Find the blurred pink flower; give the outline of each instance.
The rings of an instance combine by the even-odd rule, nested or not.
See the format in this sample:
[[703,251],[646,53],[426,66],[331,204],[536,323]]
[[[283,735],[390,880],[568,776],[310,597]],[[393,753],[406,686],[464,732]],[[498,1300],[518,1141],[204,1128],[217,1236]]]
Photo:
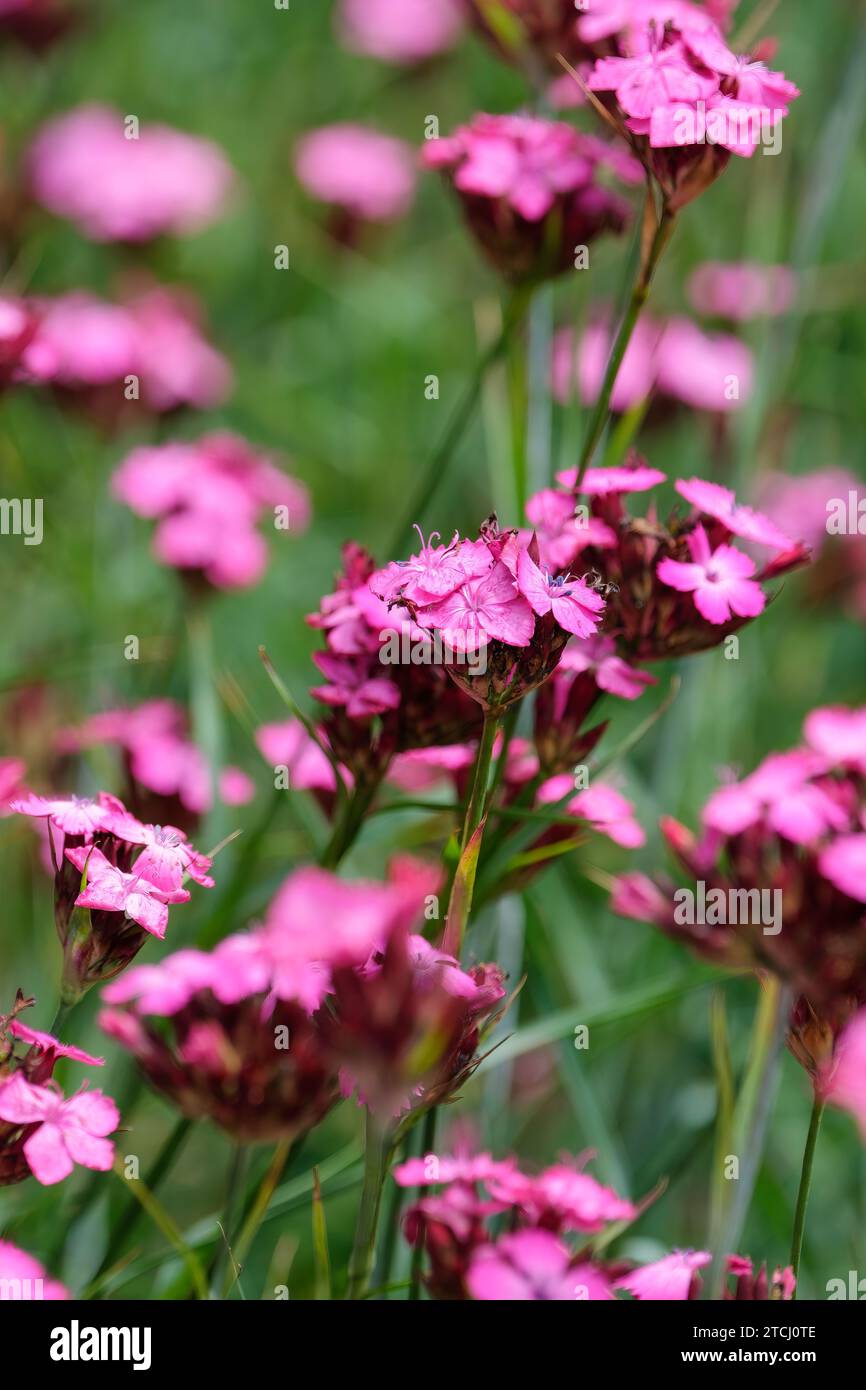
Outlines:
[[[562,809],[562,814],[584,820],[594,829],[622,847],[635,848],[642,846],[646,841],[645,833],[634,817],[634,807],[618,790],[608,785],[598,783],[579,792],[568,801]],[[574,787],[574,776],[564,773],[550,778],[538,789],[537,802],[540,806],[560,802]]]
[[657,684],[657,678],[630,665],[616,654],[616,645],[613,638],[597,635],[583,640],[570,643],[563,654],[558,672],[591,673],[600,689],[621,699],[634,700],[640,697],[648,685]]
[[24,792],[23,781],[26,770],[26,765],[22,760],[15,758],[0,758],[0,817],[12,815],[12,809],[10,802],[20,796]]
[[469,1293],[475,1301],[599,1301],[613,1298],[610,1283],[602,1271],[587,1262],[576,1264],[568,1248],[547,1230],[528,1229],[501,1237],[496,1243],[481,1245],[473,1254],[466,1277]]
[[307,192],[318,201],[338,206],[362,221],[383,222],[399,219],[408,211],[414,195],[416,176],[413,150],[405,142],[359,125],[335,124],[308,132],[298,143],[295,160],[296,174]]
[[677,1251],[655,1262],[635,1269],[615,1281],[615,1288],[627,1291],[640,1300],[663,1301],[686,1301],[694,1289],[696,1272],[711,1263],[712,1255],[704,1252],[686,1251]]
[[113,1163],[114,1146],[107,1138],[119,1125],[120,1117],[114,1102],[100,1091],[81,1090],[67,1100],[56,1087],[31,1085],[18,1071],[0,1084],[0,1119],[25,1127],[36,1126],[23,1145],[23,1152],[32,1173],[42,1185],[54,1185],[69,1176],[76,1163],[96,1171],[109,1171]]
[[838,1040],[834,1056],[822,1071],[819,1082],[821,1094],[831,1103],[849,1111],[856,1119],[865,1141],[866,1137],[866,1009],[861,1009],[848,1024]]
[[339,33],[345,45],[354,51],[394,64],[417,64],[452,47],[460,33],[463,21],[459,0],[339,0],[336,18]]
[[242,769],[234,766],[224,768],[220,773],[218,781],[219,798],[225,806],[244,806],[254,799],[255,793],[255,784],[251,777]]
[[[751,396],[754,360],[747,346],[731,335],[707,334],[686,318],[678,317],[663,321],[643,315],[639,320],[618,373],[611,398],[612,408],[621,413],[642,402],[654,391],[698,409],[721,412],[739,410]],[[551,387],[555,398],[564,404],[571,398],[576,380],[581,401],[590,405],[596,400],[607,365],[612,339],[608,320],[598,318],[585,329],[576,345],[572,329],[562,329],[555,335],[551,360]]]
[[223,210],[234,178],[223,152],[213,142],[161,125],[143,123],[135,138],[128,137],[124,115],[103,105],[81,106],[44,124],[31,145],[28,158],[31,188],[37,200],[52,212],[73,221],[86,236],[95,241],[145,241],[162,234],[187,234],[197,232],[214,220]]
[[256,525],[271,510],[276,527],[278,511],[286,513],[279,530],[303,531],[308,523],[310,512],[308,494],[302,484],[280,471],[267,457],[257,454],[245,440],[226,434],[214,434],[191,444],[173,444],[135,449],[112,475],[112,493],[141,516],[160,519],[154,537],[155,553],[165,564],[196,572],[215,588],[244,588],[259,582],[267,566],[268,549]]
[[3,1290],[3,1299],[60,1301],[70,1299],[69,1291],[59,1282],[50,1278],[40,1263],[30,1255],[5,1241],[0,1240],[0,1286]]
[[737,322],[745,322],[756,318],[777,316],[786,313],[795,299],[797,284],[795,272],[786,265],[769,266],[746,262],[738,263],[708,262],[699,266],[691,275],[687,287],[688,298],[697,312],[704,315],[721,317]]

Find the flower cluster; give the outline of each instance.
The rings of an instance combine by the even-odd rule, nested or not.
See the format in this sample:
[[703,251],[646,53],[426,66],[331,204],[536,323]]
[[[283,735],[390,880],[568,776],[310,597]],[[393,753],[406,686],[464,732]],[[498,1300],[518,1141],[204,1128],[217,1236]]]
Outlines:
[[374,588],[375,562],[363,548],[350,542],[343,549],[343,572],[338,575],[334,592],[324,597],[317,612],[308,616],[307,623],[324,633],[327,649],[314,653],[314,660],[325,681],[313,689],[312,694],[330,709],[322,732],[338,758],[360,782],[381,777],[396,751],[471,738],[481,725],[477,707],[450,682],[427,633],[412,622],[409,612],[397,605],[392,608]]
[[305,488],[236,435],[213,434],[193,443],[174,443],[135,449],[122,463],[112,478],[113,494],[141,516],[158,521],[153,548],[160,561],[185,572],[193,583],[219,589],[249,588],[261,578],[267,565],[268,546],[256,526],[269,510],[279,530],[303,531],[309,520],[309,502]]
[[51,386],[61,399],[83,404],[97,420],[113,426],[135,400],[152,413],[164,413],[183,407],[206,409],[220,404],[233,384],[230,364],[203,336],[194,300],[150,284],[129,295],[122,303],[110,303],[85,292],[74,292],[52,299],[4,300],[0,306],[0,377],[4,382]]
[[297,176],[306,191],[316,200],[341,210],[343,215],[333,228],[340,240],[351,243],[358,223],[395,221],[407,213],[414,196],[416,173],[412,148],[405,142],[358,125],[338,124],[308,132],[299,142],[295,162]]
[[117,1129],[120,1118],[114,1102],[100,1091],[83,1088],[67,1099],[52,1077],[55,1064],[63,1057],[91,1066],[104,1066],[104,1060],[62,1043],[49,1034],[31,1028],[20,1020],[19,1013],[36,1003],[19,992],[11,1011],[0,1017],[0,1186],[18,1183],[31,1174],[43,1185],[52,1185],[69,1176],[75,1164],[103,1172],[112,1167],[114,1149],[107,1137]]
[[164,234],[191,234],[208,225],[223,211],[234,177],[221,150],[211,142],[161,125],[135,126],[117,110],[95,105],[82,107],[49,121],[36,136],[28,156],[31,189],[36,200],[51,212],[72,221],[88,239],[100,242],[143,242]]
[[[430,1263],[425,1285],[436,1300],[513,1301],[604,1301],[626,1295],[643,1300],[682,1300],[698,1297],[700,1283],[697,1271],[712,1260],[706,1252],[676,1252],[654,1263],[633,1269],[629,1264],[601,1261],[581,1239],[638,1218],[640,1209],[594,1179],[575,1162],[562,1161],[533,1176],[524,1173],[513,1158],[498,1160],[485,1153],[439,1157],[432,1154],[400,1164],[392,1175],[402,1188],[438,1187],[438,1193],[418,1199],[405,1214],[404,1232],[411,1245],[423,1247]],[[791,1270],[777,1271],[770,1282],[763,1268],[755,1272],[749,1259],[733,1256],[728,1258],[728,1271],[735,1283],[726,1289],[725,1297],[759,1299],[793,1296],[794,1282]]]
[[117,798],[101,791],[96,799],[47,797],[30,794],[10,803],[14,811],[45,822],[55,871],[55,924],[64,952],[63,999],[72,1003],[94,984],[114,977],[129,965],[150,936],[165,937],[170,905],[189,901],[190,895],[183,885],[187,878],[204,887],[213,887],[209,859],[196,851],[178,828],[140,823]]
[[[670,5],[663,0],[652,0],[636,5],[611,5],[612,32],[620,35],[621,53],[599,58],[588,76],[588,89],[606,96],[626,138],[659,182],[669,210],[674,213],[705,189],[723,170],[731,154],[748,157],[764,144],[778,153],[781,122],[800,91],[782,73],[769,69],[758,55],[738,55],[730,50],[718,25],[702,10],[691,4]],[[583,25],[592,24],[594,17],[588,16]]]
[[[762,585],[807,562],[808,548],[787,538],[766,516],[738,503],[730,489],[698,479],[676,481],[675,490],[691,509],[684,516],[678,507],[664,523],[652,508],[646,517],[633,517],[625,510],[625,495],[651,490],[667,478],[633,454],[624,466],[587,469],[579,483],[576,468],[557,475],[564,491],[548,489],[531,499],[527,511],[537,530],[542,565],[566,567],[579,556],[582,565],[597,572],[612,590],[604,631],[615,638],[620,654],[637,662],[679,656],[715,646],[763,611],[768,600]],[[761,567],[733,542],[739,539],[771,553]]]
[[450,1095],[471,1071],[483,1024],[504,994],[496,966],[479,966],[468,972],[410,929],[421,911],[432,878],[424,867],[404,861],[394,866],[389,884],[346,883],[319,869],[299,869],[282,885],[261,926],[224,940],[212,953],[183,950],[156,966],[137,967],[105,991],[104,1030],[133,1052],[149,1080],[190,1116],[208,1115],[238,1138],[249,1141],[297,1135],[318,1122],[340,1095],[359,1090],[365,1102],[388,1118],[408,1106],[433,1103]]
[[345,46],[355,52],[397,65],[412,65],[424,62],[453,46],[461,30],[461,0],[340,0],[336,13],[338,32]]
[[[189,832],[211,808],[213,797],[212,780],[204,753],[189,737],[185,713],[178,703],[169,699],[154,699],[128,709],[106,710],[88,719],[80,726],[61,730],[56,742],[61,753],[66,754],[97,746],[114,745],[122,749],[127,786],[123,798],[139,819],[180,825]],[[240,805],[252,799],[255,787],[241,768],[227,766],[220,771],[217,781],[218,798],[226,805]]]
[[[708,334],[690,319],[678,315],[662,321],[644,313],[637,324],[614,383],[610,404],[614,412],[626,412],[655,395],[701,410],[723,414],[740,409],[751,397],[754,361],[749,347],[731,334]],[[551,366],[551,386],[554,397],[564,404],[573,396],[575,380],[582,403],[592,404],[598,399],[611,349],[611,331],[608,317],[604,313],[589,323],[577,342],[571,328],[560,329],[553,340]]]
[[813,710],[805,722],[805,746],[770,755],[747,777],[721,785],[705,805],[699,838],[671,818],[662,822],[663,833],[688,879],[702,882],[704,910],[692,911],[691,899],[669,883],[657,883],[641,875],[628,875],[618,881],[612,904],[621,914],[651,921],[714,961],[771,972],[787,982],[797,997],[790,1022],[789,1046],[814,1078],[832,1059],[835,1040],[855,1009],[866,1004],[866,709],[832,707]]
[[535,539],[522,537],[516,530],[502,531],[493,517],[482,526],[478,540],[462,539],[456,534],[447,545],[435,534],[408,560],[394,562],[372,576],[368,587],[393,611],[398,612],[422,641],[439,641],[450,677],[487,710],[508,708],[551,676],[571,635],[585,638],[597,633],[606,604],[585,576],[551,572],[540,558]]
[[629,220],[629,203],[599,180],[599,171],[606,169],[628,184],[640,181],[640,167],[629,155],[565,124],[529,115],[479,115],[451,135],[429,141],[422,152],[426,167],[445,171],[460,199],[467,223],[488,259],[510,280],[534,280],[556,275],[574,266],[578,250],[606,231],[621,232]]

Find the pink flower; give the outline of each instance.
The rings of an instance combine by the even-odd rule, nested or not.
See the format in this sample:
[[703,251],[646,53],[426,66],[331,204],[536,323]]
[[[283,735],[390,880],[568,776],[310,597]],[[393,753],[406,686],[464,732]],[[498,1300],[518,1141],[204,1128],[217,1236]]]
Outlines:
[[11,803],[13,799],[17,799],[23,792],[22,782],[26,771],[26,765],[22,760],[15,758],[0,758],[0,817],[13,813]]
[[[606,835],[615,843],[627,848],[638,848],[646,842],[645,832],[634,817],[632,804],[614,788],[600,783],[580,791],[566,803],[563,813],[587,821],[595,830]],[[560,774],[549,779],[538,788],[537,803],[543,805],[560,802],[574,785],[573,778],[567,774]]]
[[213,143],[164,126],[144,124],[132,139],[122,113],[97,105],[80,107],[45,124],[30,147],[29,162],[31,186],[38,201],[55,214],[71,219],[90,240],[141,242],[162,234],[189,234],[207,226],[223,210],[234,176],[222,152]]
[[833,1059],[824,1067],[820,1081],[820,1089],[825,1098],[831,1103],[847,1110],[855,1116],[864,1139],[866,1139],[866,1009],[861,1008],[841,1034]]
[[[183,832],[172,826],[158,826],[143,824],[123,808],[106,816],[106,829],[118,839],[129,845],[142,846],[143,850],[135,862],[135,873],[145,878],[155,887],[168,892],[181,888],[184,876],[188,876],[201,886],[213,887],[214,881],[207,873],[213,861],[193,849]],[[87,870],[89,880],[93,871],[89,864]]]
[[635,1299],[657,1301],[685,1301],[690,1297],[696,1272],[711,1263],[712,1255],[705,1252],[677,1251],[660,1260],[636,1269],[616,1280],[613,1287],[628,1291]]
[[600,1183],[589,1174],[565,1163],[551,1165],[536,1177],[528,1177],[517,1170],[492,1174],[486,1179],[492,1198],[517,1205],[526,1219],[547,1229],[570,1230],[586,1233],[596,1233],[613,1222],[634,1220],[638,1212],[634,1205]]
[[68,1058],[88,1065],[102,1066],[106,1063],[103,1058],[96,1057],[74,1046],[61,1043],[50,1034],[31,1028],[16,1018],[10,1021],[7,1027],[9,1034],[20,1041],[40,1049],[45,1053],[53,1053],[56,1058]]
[[819,871],[831,883],[843,893],[856,901],[866,903],[866,833],[839,837],[821,852],[818,862]]
[[747,262],[737,263],[706,262],[691,274],[687,289],[692,306],[701,314],[721,317],[738,322],[744,322],[760,317],[773,317],[786,313],[793,303],[797,286],[795,272],[786,265],[766,266]]
[[[636,457],[634,464],[611,467],[586,468],[581,485],[580,491],[590,497],[602,497],[646,491],[667,480],[666,475]],[[566,488],[575,487],[578,469],[572,468],[557,474],[557,480]]]
[[459,0],[340,0],[337,15],[339,33],[346,46],[354,51],[394,64],[414,64],[423,62],[453,46],[463,26]]
[[661,392],[696,409],[725,413],[740,410],[752,395],[753,357],[751,350],[737,338],[726,334],[707,334],[685,317],[673,317],[666,322],[658,351],[658,385]]
[[445,170],[460,198],[471,229],[494,266],[510,279],[556,275],[574,265],[575,247],[586,244],[605,231],[622,231],[630,215],[630,205],[596,179],[599,167],[606,164],[621,177],[622,165],[601,141],[581,133],[566,124],[524,114],[500,115],[481,113],[450,136],[427,141],[421,158],[427,168]]
[[76,1163],[96,1171],[109,1171],[113,1163],[114,1145],[105,1137],[118,1128],[120,1117],[114,1102],[100,1091],[82,1090],[68,1099],[51,1087],[30,1085],[19,1072],[0,1084],[0,1118],[11,1123],[37,1127],[23,1145],[23,1151],[32,1173],[42,1185],[54,1185],[70,1175]]
[[653,47],[633,57],[614,57],[598,59],[588,84],[591,91],[614,91],[620,105],[627,116],[645,121],[661,108],[666,110],[678,102],[695,102],[709,98],[718,88],[718,78],[702,74],[692,66],[681,44],[674,43],[665,48]]
[[257,746],[265,760],[274,767],[284,766],[288,768],[290,786],[301,790],[319,790],[336,793],[337,785],[334,768],[322,749],[308,733],[299,720],[290,719],[279,723],[263,725],[256,732],[255,738]]
[[160,519],[154,538],[154,551],[163,562],[178,568],[198,572],[215,588],[244,588],[260,580],[267,565],[267,545],[256,527],[270,509],[277,533],[304,530],[309,520],[309,502],[305,488],[238,437],[216,433],[190,445],[171,444],[132,451],[112,477],[112,492],[141,516]]
[[563,630],[585,639],[597,631],[600,615],[605,606],[602,596],[590,588],[583,578],[573,579],[567,573],[553,578],[539,569],[526,550],[521,550],[518,561],[517,572],[518,587],[536,614],[543,616],[550,612]]
[[633,667],[616,655],[616,645],[612,638],[596,635],[585,640],[570,643],[564,652],[558,669],[563,672],[569,671],[576,673],[590,672],[594,677],[600,689],[619,698],[630,700],[639,699],[648,685],[657,684],[657,678],[648,673]]
[[[87,879],[86,886],[75,900],[77,906],[122,913],[149,933],[160,938],[164,937],[168,919],[168,904],[187,902],[191,894],[180,888],[168,889],[157,886],[140,872],[125,873],[111,864],[98,848],[81,847],[66,850],[66,857]],[[164,870],[165,866],[157,864],[158,870]]]
[[696,508],[698,512],[722,522],[730,533],[755,544],[767,546],[775,550],[788,551],[796,544],[779,529],[771,519],[745,506],[736,504],[735,494],[723,486],[696,478],[688,480],[678,480],[675,484],[676,491]]
[[220,799],[224,805],[233,807],[246,805],[255,798],[255,784],[251,777],[241,768],[234,766],[230,766],[221,770],[218,781],[218,790]]
[[479,1246],[473,1256],[465,1279],[472,1298],[481,1301],[598,1301],[612,1298],[611,1286],[603,1273],[587,1262],[575,1264],[569,1251],[556,1237],[544,1230],[524,1230],[500,1238],[495,1244]]
[[426,607],[417,619],[422,626],[443,631],[447,636],[448,643],[455,651],[477,651],[493,638],[514,646],[528,646],[535,627],[532,609],[520,592],[506,565],[500,561],[494,563],[487,573],[462,585],[447,597]]
[[756,572],[756,566],[748,556],[728,545],[720,545],[713,553],[703,527],[699,526],[687,537],[693,563],[684,563],[666,557],[659,562],[657,573],[661,582],[681,592],[693,593],[695,604],[700,614],[711,624],[729,623],[733,614],[739,617],[755,617],[764,610],[766,599],[760,585],[751,578]]
[[804,725],[804,732],[809,746],[830,761],[844,765],[866,775],[866,706],[855,709],[849,709],[843,706],[817,708],[808,715]]
[[30,1301],[34,1300],[61,1301],[69,1299],[70,1293],[61,1283],[48,1277],[42,1265],[30,1255],[7,1242],[0,1240],[0,1285],[3,1289],[3,1299]]
[[810,780],[823,769],[821,760],[805,750],[792,750],[786,753],[769,755],[751,775],[740,782],[721,787],[710,798],[703,812],[703,821],[707,827],[727,835],[739,834],[765,818],[768,826],[786,839],[798,844],[811,844],[828,829],[842,829],[848,824],[844,811],[821,786],[816,785]]
[[95,832],[107,829],[108,821],[115,812],[113,806],[102,799],[96,800],[71,796],[67,798],[49,798],[31,793],[10,803],[11,809],[17,813],[33,817],[46,819],[66,835],[90,839]]
[[320,202],[337,205],[361,220],[379,222],[395,220],[405,215],[413,199],[416,177],[412,149],[405,142],[358,125],[336,124],[307,133],[298,143],[295,165],[297,176],[309,194]]

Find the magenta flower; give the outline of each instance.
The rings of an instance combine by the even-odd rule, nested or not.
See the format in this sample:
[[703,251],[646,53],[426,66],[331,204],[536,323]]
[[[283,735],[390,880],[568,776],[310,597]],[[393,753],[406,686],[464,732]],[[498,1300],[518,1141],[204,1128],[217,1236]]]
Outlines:
[[87,878],[86,887],[75,900],[76,906],[123,914],[149,933],[163,939],[168,922],[168,904],[189,901],[190,894],[181,888],[165,890],[149,880],[143,872],[125,873],[111,864],[98,848],[81,847],[66,850],[66,857]]
[[[790,986],[796,998],[789,1021],[788,1046],[814,1079],[824,1076],[833,1058],[837,1039],[855,1010],[866,1005],[866,892],[863,887],[866,864],[866,804],[857,730],[862,727],[863,710],[814,710],[806,729],[818,743],[828,739],[825,753],[805,746],[770,756],[744,780],[724,784],[710,798],[702,814],[703,831],[698,839],[677,822],[665,817],[660,826],[687,881],[697,885],[681,891],[670,882],[631,875],[618,883],[612,906],[626,916],[649,920],[708,959],[736,968],[773,973]],[[844,735],[840,747],[834,740],[840,730]]]
[[582,641],[569,644],[564,653],[559,668],[559,673],[571,672],[577,674],[588,672],[593,676],[600,690],[622,699],[632,701],[639,698],[649,685],[657,684],[657,678],[646,672],[633,667],[616,655],[616,647],[613,639],[596,635]]
[[793,303],[797,288],[796,273],[786,265],[768,266],[746,262],[734,263],[706,262],[697,268],[689,278],[687,290],[692,305],[701,314],[742,322],[762,317],[775,317],[786,313]]
[[3,1289],[3,1299],[26,1301],[35,1300],[62,1301],[70,1298],[69,1291],[59,1282],[50,1278],[40,1263],[30,1255],[7,1242],[0,1240],[0,1285]]
[[727,545],[720,545],[712,552],[703,526],[698,526],[688,538],[693,563],[682,563],[666,557],[659,562],[658,575],[661,582],[681,592],[692,593],[699,613],[710,623],[721,624],[728,622],[733,614],[739,617],[755,617],[763,611],[766,600],[760,585],[752,579],[757,567],[748,556]]
[[95,105],[81,107],[49,121],[39,132],[29,150],[30,185],[37,200],[51,212],[73,221],[90,240],[142,242],[163,234],[191,234],[208,225],[223,211],[234,177],[222,151],[212,143],[165,126],[145,124],[131,137],[121,112]]
[[359,125],[337,124],[309,132],[298,143],[295,160],[296,173],[305,190],[319,202],[334,205],[361,222],[385,222],[397,220],[408,212],[414,196],[416,175],[412,148],[405,142]]
[[820,1092],[828,1102],[850,1112],[856,1119],[862,1135],[866,1140],[866,1009],[861,1009],[848,1024],[839,1038],[834,1055],[824,1065],[819,1078]]
[[0,1082],[0,1119],[23,1128],[35,1127],[23,1144],[23,1153],[33,1175],[42,1185],[54,1185],[69,1176],[76,1164],[98,1171],[109,1171],[113,1163],[114,1146],[106,1137],[118,1128],[120,1117],[114,1102],[100,1091],[82,1090],[67,1100],[57,1088],[29,1084],[19,1072]]
[[447,597],[426,606],[419,616],[419,624],[444,632],[448,644],[457,651],[478,652],[493,639],[518,647],[528,646],[535,626],[530,607],[505,564],[488,562],[488,572],[479,578],[472,578],[453,590]]
[[[712,1254],[696,1251],[677,1251],[653,1263],[635,1269],[614,1281],[614,1289],[624,1290],[640,1301],[683,1301],[699,1299],[701,1290],[700,1270],[711,1264]],[[792,1268],[776,1269],[770,1281],[763,1265],[756,1273],[749,1258],[731,1255],[726,1260],[726,1282],[723,1296],[725,1300],[744,1301],[792,1300],[796,1285]],[[727,1281],[732,1278],[733,1286]]]
[[596,632],[600,613],[605,609],[604,599],[587,585],[584,578],[574,579],[566,573],[553,578],[536,565],[527,551],[520,551],[517,572],[518,588],[537,615],[544,616],[550,612],[560,627],[581,638],[587,638]]
[[339,34],[344,44],[353,51],[393,64],[410,65],[421,63],[451,48],[460,34],[462,23],[460,0],[340,0],[336,16]]
[[426,167],[446,171],[462,203],[467,222],[488,258],[509,279],[540,278],[558,274],[574,264],[575,247],[586,244],[605,231],[621,232],[630,217],[629,204],[596,180],[599,167],[607,164],[621,178],[623,166],[601,141],[577,132],[569,125],[532,116],[478,114],[468,126],[461,127],[452,135],[427,142],[422,155]]
[[159,520],[154,537],[154,552],[163,563],[191,573],[191,579],[218,589],[246,588],[261,580],[267,565],[268,549],[256,526],[270,510],[275,529],[302,532],[309,522],[309,502],[305,488],[238,437],[220,434],[203,437],[197,444],[172,444],[132,451],[115,473],[111,482],[114,495],[143,517]]
[[480,1246],[473,1254],[466,1276],[469,1294],[475,1301],[595,1301],[613,1298],[609,1281],[601,1271],[588,1262],[576,1262],[569,1250],[546,1230],[524,1230],[500,1238],[496,1243]]

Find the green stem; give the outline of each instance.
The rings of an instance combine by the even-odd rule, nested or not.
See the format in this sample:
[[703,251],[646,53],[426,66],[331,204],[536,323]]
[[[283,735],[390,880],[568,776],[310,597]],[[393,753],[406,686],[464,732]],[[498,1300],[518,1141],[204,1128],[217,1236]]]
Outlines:
[[471,792],[466,811],[461,839],[461,853],[465,850],[481,821],[484,811],[494,746],[501,718],[497,711],[485,711],[482,734],[475,762]]
[[[137,1199],[131,1197],[113,1230],[102,1262],[94,1278],[96,1282],[109,1270],[122,1253],[126,1244],[138,1228],[146,1213]],[[172,1130],[160,1151],[148,1176],[147,1185],[151,1194],[155,1194],[172,1166],[190,1131],[192,1120],[182,1116]]]
[[197,599],[191,605],[188,618],[188,627],[190,666],[190,707],[193,738],[205,759],[211,796],[211,808],[204,837],[208,843],[216,843],[224,837],[224,814],[218,800],[218,781],[223,759],[223,734],[221,708],[216,686],[216,672],[209,607],[206,599]]
[[757,1011],[749,1061],[734,1115],[732,1152],[739,1159],[738,1178],[730,1184],[734,1190],[725,1205],[718,1227],[712,1238],[713,1262],[707,1277],[704,1297],[717,1301],[723,1297],[727,1256],[737,1251],[758,1173],[776,1089],[779,1062],[787,1030],[792,999],[791,992],[776,976],[768,976],[763,988]]
[[334,825],[330,839],[325,847],[320,860],[321,867],[332,870],[336,869],[355,841],[381,782],[381,776],[375,776],[367,781],[356,783]]
[[[424,1241],[420,1240],[414,1248],[412,1255],[410,1280],[409,1301],[419,1301],[421,1297],[421,1280],[423,1267]],[[432,1106],[427,1111],[424,1117],[421,1144],[421,1154],[422,1158],[435,1151],[436,1143],[437,1113],[437,1107]]]
[[[803,1156],[800,1182],[795,1212],[790,1262],[795,1278],[798,1277],[803,1243],[806,1215],[810,1193],[816,1148],[825,1106],[824,1100],[816,1091],[813,1104],[810,1123]],[[796,1288],[792,1297],[796,1298]]]
[[233,1239],[240,1215],[244,1196],[246,1170],[248,1166],[250,1151],[247,1145],[239,1143],[234,1147],[229,1171],[221,1230],[211,1274],[211,1298],[221,1299],[225,1280],[225,1274]]
[[390,1139],[386,1128],[380,1124],[369,1108],[366,1113],[366,1139],[364,1181],[358,1215],[354,1243],[349,1263],[346,1299],[359,1300],[366,1296],[374,1265],[376,1240],[383,1188],[390,1154]]
[[507,378],[511,439],[512,473],[515,515],[521,518],[526,501],[528,461],[527,446],[529,414],[529,384],[527,367],[526,346],[520,337],[514,336],[510,342],[507,360]]
[[390,544],[385,553],[392,556],[400,553],[410,536],[413,524],[420,523],[445,474],[452,455],[456,449],[472,417],[481,394],[484,380],[489,370],[504,354],[517,327],[525,315],[529,298],[529,290],[520,290],[514,294],[506,312],[501,331],[477,361],[467,390],[455,409],[440,443],[418,475],[416,483]]
[[652,281],[659,262],[672,234],[675,224],[675,215],[665,207],[662,212],[648,253],[642,261],[618,332],[612,348],[602,386],[591,417],[578,466],[576,488],[580,485],[604,430],[610,411],[610,400],[619,371],[637,322],[648,297]]
[[60,1031],[63,1029],[68,1018],[78,1001],[76,1000],[65,1000],[61,997],[56,1009],[55,1015],[49,1030],[50,1034],[59,1038]]

